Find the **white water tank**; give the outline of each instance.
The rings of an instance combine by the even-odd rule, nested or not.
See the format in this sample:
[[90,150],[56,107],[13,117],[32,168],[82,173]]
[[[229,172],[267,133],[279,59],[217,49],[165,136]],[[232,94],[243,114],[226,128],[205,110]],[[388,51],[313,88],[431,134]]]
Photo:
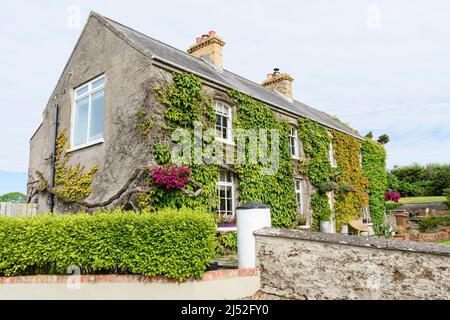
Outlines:
[[250,202],[241,206],[236,209],[237,221],[238,258],[238,268],[256,268],[256,244],[255,237],[253,233],[257,230],[267,227],[271,227],[271,220],[270,209],[269,207],[258,202]]

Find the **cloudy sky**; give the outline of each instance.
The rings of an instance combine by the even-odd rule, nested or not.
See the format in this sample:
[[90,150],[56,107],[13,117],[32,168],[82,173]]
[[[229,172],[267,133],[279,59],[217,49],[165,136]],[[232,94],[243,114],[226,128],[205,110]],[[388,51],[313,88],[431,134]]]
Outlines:
[[0,16],[0,194],[16,179],[11,172],[19,172],[16,177],[24,180],[28,162],[28,140],[40,123],[43,109],[73,48],[90,11],[95,11],[181,49],[185,49],[201,34],[213,29],[225,40],[224,67],[259,83],[275,66],[294,76],[294,95],[296,99],[340,118],[364,134],[372,130],[376,137],[386,132],[392,140],[387,146],[389,167],[411,163],[450,162],[450,5],[449,1],[372,0],[263,1],[259,0],[239,1],[187,1],[76,1],[16,1],[3,2]]

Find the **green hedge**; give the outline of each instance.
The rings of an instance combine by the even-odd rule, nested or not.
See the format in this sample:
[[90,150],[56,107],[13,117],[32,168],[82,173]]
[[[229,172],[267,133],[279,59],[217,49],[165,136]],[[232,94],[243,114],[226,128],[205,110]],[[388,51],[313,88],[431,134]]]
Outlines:
[[5,276],[40,274],[66,274],[68,266],[78,266],[83,274],[106,273],[129,273],[153,276],[159,275],[179,280],[185,280],[190,277],[200,277],[210,263],[214,253],[216,224],[213,216],[203,211],[183,208],[179,210],[173,209],[165,209],[156,214],[145,212],[140,214],[118,210],[110,212],[100,212],[90,215],[83,213],[72,215],[54,216],[48,215],[24,218],[12,218],[0,217],[0,275]]

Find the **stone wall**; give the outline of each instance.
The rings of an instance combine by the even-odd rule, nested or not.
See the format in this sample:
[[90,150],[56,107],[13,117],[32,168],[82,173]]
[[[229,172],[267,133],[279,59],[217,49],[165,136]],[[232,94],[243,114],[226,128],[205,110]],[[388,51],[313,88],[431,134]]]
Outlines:
[[261,291],[268,294],[297,299],[450,299],[450,246],[367,237],[294,231],[267,228],[256,232],[257,267],[261,269]]
[[411,203],[403,204],[396,210],[403,210],[407,211],[412,215],[424,215],[428,214],[432,215],[433,213],[438,215],[443,214],[449,214],[446,212],[449,208],[446,202],[434,202],[432,203]]

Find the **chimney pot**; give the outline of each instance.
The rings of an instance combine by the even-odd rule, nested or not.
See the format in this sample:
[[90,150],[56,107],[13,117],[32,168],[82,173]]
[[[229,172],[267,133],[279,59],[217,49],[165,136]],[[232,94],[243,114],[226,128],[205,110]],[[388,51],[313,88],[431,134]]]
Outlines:
[[196,43],[200,43],[202,41],[202,37],[196,37]]
[[210,36],[207,34],[203,34],[202,37],[204,39],[208,38]]
[[214,31],[209,31],[209,36],[211,36],[211,37],[216,35],[216,32]]

